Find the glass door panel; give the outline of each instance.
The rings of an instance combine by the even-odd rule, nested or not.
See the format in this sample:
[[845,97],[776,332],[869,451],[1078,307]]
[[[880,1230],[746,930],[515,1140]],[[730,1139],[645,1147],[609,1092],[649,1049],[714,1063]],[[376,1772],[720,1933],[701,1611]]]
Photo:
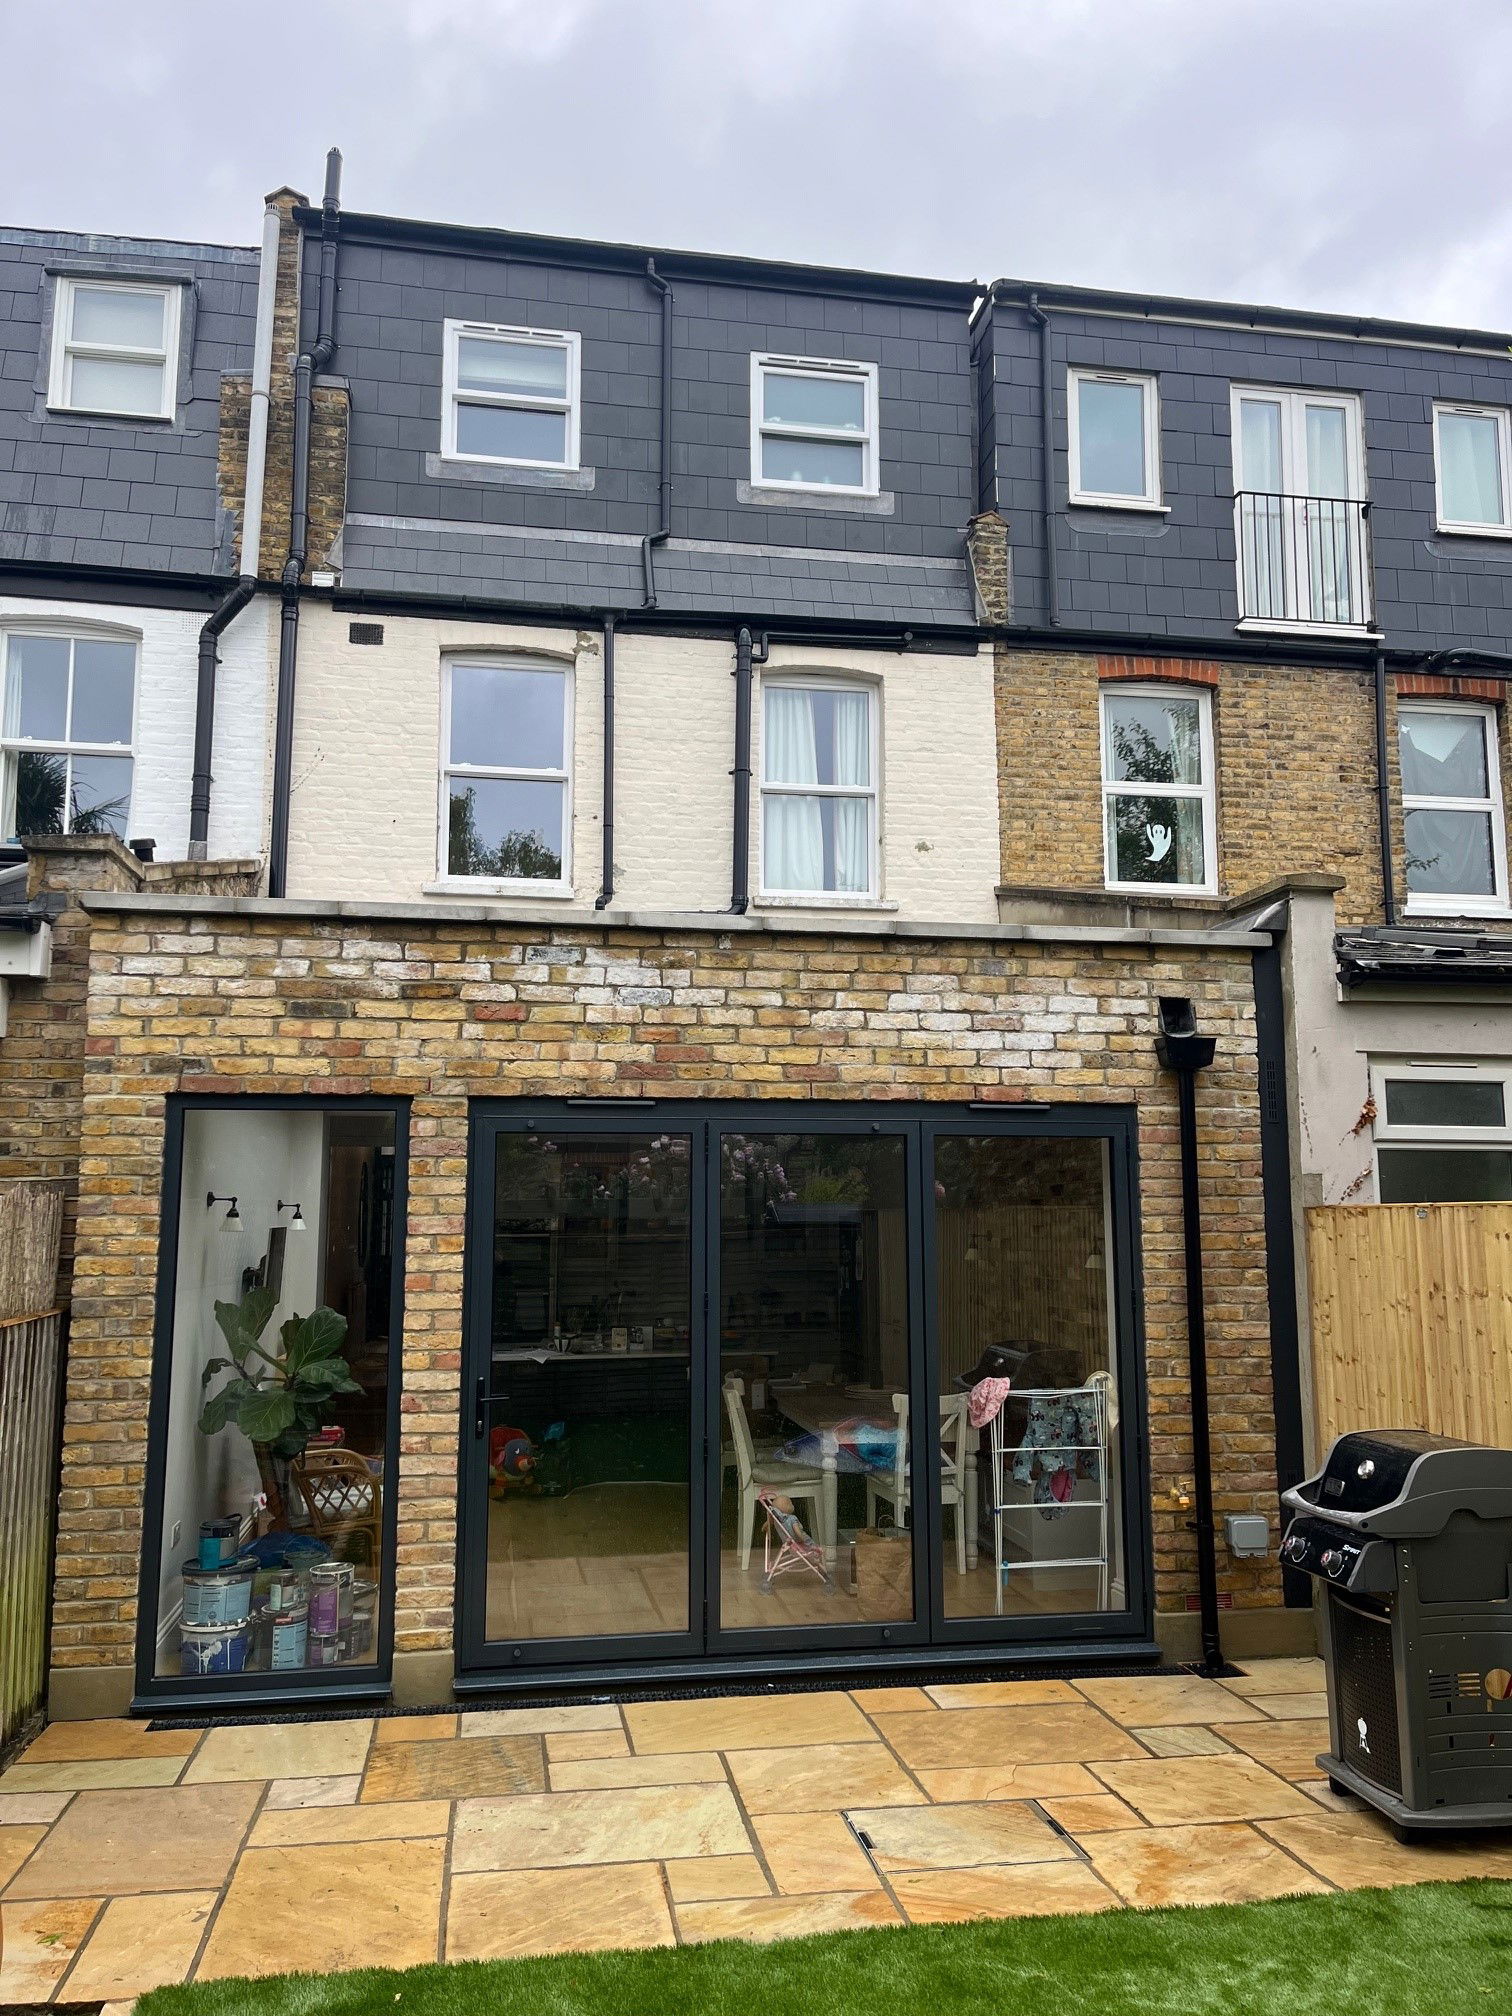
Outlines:
[[485,1637],[495,1641],[571,1640],[684,1633],[690,1628],[691,1266],[692,1134],[553,1131],[543,1129],[494,1136],[488,1317],[489,1368],[478,1383],[487,1465]]
[[1127,1608],[1120,1510],[1119,1385],[1111,1291],[1111,1212],[1107,1145],[1102,1139],[941,1134],[935,1142],[933,1194],[940,1377],[939,1410],[943,1612],[946,1619],[1027,1618]]
[[910,1242],[907,1141],[903,1133],[724,1131],[719,1138],[717,1259],[720,1395],[719,1618],[725,1631],[909,1624],[915,1615],[910,1424]]

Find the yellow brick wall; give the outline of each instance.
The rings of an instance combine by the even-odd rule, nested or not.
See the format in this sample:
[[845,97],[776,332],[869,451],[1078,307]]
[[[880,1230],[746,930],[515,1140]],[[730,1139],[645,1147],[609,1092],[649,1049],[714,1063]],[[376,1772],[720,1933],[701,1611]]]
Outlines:
[[[1252,1002],[1248,954],[947,940],[886,940],[688,929],[653,933],[611,929],[188,915],[97,913],[90,965],[78,1248],[61,1502],[53,1661],[60,1667],[124,1666],[132,1657],[158,1242],[165,1094],[176,1091],[412,1096],[398,1504],[397,1645],[403,1652],[448,1647],[452,1631],[468,1098],[493,1095],[635,1094],[950,1100],[1035,1098],[1134,1104],[1137,1112],[1158,1607],[1181,1611],[1196,1588],[1191,1535],[1171,1492],[1192,1478],[1174,1083],[1156,1069],[1151,1042],[1159,993],[1192,993],[1220,1054],[1199,1090],[1218,1510],[1274,1510],[1273,1440]],[[1263,1608],[1280,1600],[1273,1566],[1222,1560],[1223,1582],[1236,1607]]]

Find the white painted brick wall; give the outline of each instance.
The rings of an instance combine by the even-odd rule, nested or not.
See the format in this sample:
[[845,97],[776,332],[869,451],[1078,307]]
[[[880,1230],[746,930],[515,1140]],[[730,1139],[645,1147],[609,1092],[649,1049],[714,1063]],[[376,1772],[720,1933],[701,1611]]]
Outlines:
[[[0,597],[0,629],[127,635],[138,640],[139,658],[132,803],[128,838],[155,838],[160,860],[187,857],[199,638],[204,613],[111,603]],[[221,641],[215,728],[209,854],[220,859],[265,854],[267,750],[275,603],[261,595],[237,616]]]
[[[442,659],[450,651],[542,655],[573,664],[575,691],[572,896],[561,903],[565,914],[591,909],[601,883],[602,659],[599,631],[385,616],[383,646],[351,645],[348,615],[309,605],[301,629],[289,875],[290,895],[419,900],[436,892]],[[991,652],[946,657],[777,646],[769,668],[876,680],[882,707],[881,820],[883,900],[891,914],[933,921],[994,922],[1000,856]],[[734,706],[733,645],[726,641],[621,633],[616,640],[616,908],[718,911],[730,904]],[[759,889],[760,792],[753,788],[751,889]],[[760,777],[759,682],[753,727],[753,766]]]

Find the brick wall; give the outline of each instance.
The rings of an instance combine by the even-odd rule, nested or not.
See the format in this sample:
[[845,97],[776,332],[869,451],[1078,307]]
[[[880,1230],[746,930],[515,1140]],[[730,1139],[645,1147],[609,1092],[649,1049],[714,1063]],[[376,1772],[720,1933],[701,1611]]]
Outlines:
[[[1382,906],[1375,786],[1375,732],[1371,675],[1364,671],[1195,660],[1196,681],[1211,690],[1218,789],[1219,884],[1229,897],[1289,873],[1324,871],[1346,878],[1337,904],[1340,924],[1380,921]],[[1160,681],[1169,676],[1164,660],[1110,660],[1103,669],[1096,654],[1002,648],[997,661],[997,719],[1003,883],[1018,886],[1100,889],[1104,882],[1099,699],[1100,671]],[[1186,678],[1194,666],[1172,660],[1170,672]]]
[[[65,1437],[53,1658],[59,1667],[124,1666],[131,1660],[159,1222],[165,1095],[173,1090],[413,1097],[398,1515],[397,1648],[407,1652],[451,1643],[468,1098],[488,1095],[639,1094],[838,1098],[1089,1100],[1137,1105],[1158,1606],[1181,1611],[1196,1588],[1190,1531],[1172,1492],[1191,1483],[1175,1091],[1152,1058],[1156,995],[1190,992],[1220,1054],[1199,1087],[1218,1510],[1274,1510],[1273,1442],[1250,971],[1242,950],[1178,956],[1163,948],[827,937],[695,929],[660,931],[215,915],[140,910],[96,913],[90,969],[79,1240]],[[1224,1561],[1220,1572],[1237,1608],[1268,1608],[1279,1599],[1272,1569]]]

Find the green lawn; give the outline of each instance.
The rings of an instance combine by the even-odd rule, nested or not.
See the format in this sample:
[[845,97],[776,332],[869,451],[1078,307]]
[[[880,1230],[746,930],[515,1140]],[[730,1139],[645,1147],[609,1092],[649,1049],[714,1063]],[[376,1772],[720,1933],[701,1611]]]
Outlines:
[[990,2010],[997,2016],[1384,2016],[1459,2016],[1459,2011],[1506,2010],[1512,1998],[1512,1884],[1472,1881],[1234,1905],[833,1934],[761,1947],[727,1942],[691,1948],[240,1982],[158,1990],[137,2003],[138,2016],[771,2016],[928,2016]]

